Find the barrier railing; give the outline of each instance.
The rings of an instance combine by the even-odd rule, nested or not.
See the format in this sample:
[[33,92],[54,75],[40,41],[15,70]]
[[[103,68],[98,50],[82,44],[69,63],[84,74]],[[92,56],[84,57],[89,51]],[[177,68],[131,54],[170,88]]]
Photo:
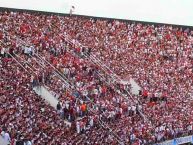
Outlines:
[[[60,78],[66,83],[70,82],[64,75],[57,70],[57,68],[56,68],[50,63],[45,59],[43,59],[45,62],[51,66],[52,66],[52,67],[57,74],[61,76]],[[115,137],[116,139],[117,137],[117,141],[121,144],[123,144],[123,143],[117,134],[114,132],[112,130],[108,125],[101,120],[100,119],[99,123],[104,125],[105,127],[106,128],[111,131],[111,132]],[[67,85],[72,87],[70,88],[75,88],[77,91],[77,89],[73,84],[69,84]],[[42,60],[41,57],[41,55],[36,54],[34,54]],[[95,103],[94,103],[90,100],[89,100],[91,104],[96,105]],[[90,109],[89,110],[89,111],[94,113],[94,111]],[[73,94],[72,90],[71,89],[71,94]],[[83,100],[79,98],[81,101],[85,101]],[[68,87],[67,89],[69,89]]]
[[8,52],[6,52],[15,62],[29,74],[31,74],[31,72],[36,75],[35,71],[34,71],[31,69],[29,70],[24,67],[15,57]]
[[[100,75],[101,79],[102,77],[103,79],[108,85],[113,83],[116,82],[120,82],[123,80],[119,77],[107,66],[97,58],[95,57],[91,54],[83,53],[84,56],[90,60],[90,62],[99,66],[100,66],[101,69],[105,72],[106,76],[110,77],[110,82],[106,81],[100,73],[97,74]],[[127,97],[119,90],[119,91],[115,90],[117,89],[115,86],[116,89],[114,90],[118,93],[123,97],[129,101],[135,102],[138,100],[134,100],[131,93],[127,90],[125,90]],[[75,40],[74,42],[73,40],[68,37],[70,36],[65,35],[64,38],[66,41],[72,45],[76,46],[79,45],[78,47],[82,47],[86,48],[87,47],[83,46],[78,42]],[[146,115],[142,112],[139,110],[138,110],[140,114],[145,121],[150,121]],[[75,43],[76,41],[77,43],[77,44]],[[130,98],[132,100],[129,100]],[[108,73],[110,72],[111,74]],[[129,96],[129,99],[128,98]]]
[[[40,61],[34,59],[37,63],[41,69],[45,69],[45,66],[40,63],[41,61],[45,64],[49,65],[53,70],[53,71],[59,78],[64,84],[64,85],[69,92],[73,95],[73,93],[74,89],[73,91],[71,88],[75,88],[75,90],[77,89],[74,85],[69,83],[70,81],[56,68],[49,62],[40,55],[41,54],[34,53],[35,57],[36,55],[36,59],[38,58],[39,60]],[[119,143],[120,144],[124,144],[121,140],[121,138],[114,132],[113,131],[106,123],[101,120],[100,119],[99,124],[110,132]],[[29,70],[34,72],[34,74],[36,74],[33,70],[34,65],[30,65],[30,62],[29,62],[25,60],[21,60],[26,64],[28,65],[26,66],[22,65],[13,55],[12,57],[17,63],[19,63],[22,68],[29,67],[27,68],[31,69]],[[92,112],[93,114],[94,112],[94,110],[93,110],[89,108],[88,107],[88,111]],[[20,56],[14,53],[18,58],[23,59]],[[84,102],[85,101],[80,98],[78,98],[79,100]],[[89,103],[94,104],[92,105],[96,105],[96,104],[90,101]],[[32,57],[34,56],[30,55],[28,56]],[[23,42],[24,44],[26,43],[24,42]],[[26,68],[25,70],[27,70]]]

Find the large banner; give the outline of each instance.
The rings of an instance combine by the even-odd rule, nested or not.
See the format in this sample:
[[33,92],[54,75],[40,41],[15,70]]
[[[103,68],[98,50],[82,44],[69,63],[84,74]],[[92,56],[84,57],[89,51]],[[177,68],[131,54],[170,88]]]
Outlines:
[[157,145],[178,145],[186,143],[193,143],[193,136],[185,136],[187,137],[182,137],[171,140],[170,140],[160,143],[154,144]]

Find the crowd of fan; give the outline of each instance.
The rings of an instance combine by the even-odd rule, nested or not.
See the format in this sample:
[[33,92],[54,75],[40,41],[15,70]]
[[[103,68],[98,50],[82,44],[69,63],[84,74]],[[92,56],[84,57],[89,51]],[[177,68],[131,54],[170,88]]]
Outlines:
[[[71,132],[65,124],[60,119],[56,112],[54,108],[53,108],[40,97],[34,93],[31,87],[30,82],[30,78],[28,74],[17,64],[10,58],[2,58],[0,68],[1,78],[0,82],[1,106],[1,110],[0,112],[1,116],[1,120],[0,120],[2,135],[6,140],[11,142],[12,145],[15,142],[28,142],[27,145],[34,144],[55,144],[65,142],[66,138]],[[65,136],[62,138],[58,139],[58,136]],[[7,133],[9,135],[4,135]]]
[[[107,131],[100,127],[94,127],[88,130],[86,129],[87,125],[80,126],[84,121],[78,122],[79,118],[89,118],[89,125],[92,126],[93,119],[98,116],[110,126],[121,138],[125,143],[138,141],[142,143],[151,143],[161,141],[175,137],[192,133],[193,121],[191,116],[193,115],[192,88],[191,89],[192,81],[192,71],[192,61],[193,31],[186,29],[185,31],[171,26],[159,26],[130,23],[114,20],[104,20],[75,17],[67,17],[52,15],[35,14],[11,12],[2,12],[0,16],[1,23],[0,24],[1,56],[6,55],[6,50],[12,54],[17,53],[21,57],[19,61],[26,60],[36,69],[38,65],[36,61],[37,57],[23,55],[22,51],[25,53],[34,51],[50,62],[55,67],[68,79],[72,86],[73,94],[69,93],[62,82],[53,72],[53,68],[45,65],[46,70],[34,69],[38,74],[44,71],[45,83],[49,89],[54,92],[58,99],[62,102],[62,106],[58,105],[58,110],[62,110],[61,117],[72,121],[76,120],[76,127],[77,133],[84,132],[79,137],[85,143],[84,137],[90,144],[97,140],[98,143],[104,143],[102,138],[106,136],[105,142],[109,142],[113,143],[113,139],[108,135]],[[98,76],[101,72],[99,66],[93,65],[85,58],[81,56],[87,48],[89,53],[97,57],[117,74],[123,78],[133,77],[140,85],[143,89],[138,97],[134,96],[135,103],[126,99],[114,90],[118,89],[111,85],[104,83],[109,80],[101,80],[102,76]],[[136,108],[142,106],[146,119],[145,122]],[[45,104],[40,99],[35,102],[32,98],[33,105]],[[60,134],[52,140],[63,142],[66,138],[60,139]],[[52,126],[56,117],[53,112],[54,117],[50,119],[49,125]],[[92,115],[87,109],[92,109],[96,115]],[[33,137],[33,132],[31,138],[35,140],[41,135]],[[31,92],[31,96],[41,99]],[[43,116],[41,112],[39,117],[46,118],[47,115]],[[66,38],[71,41],[71,44],[67,43]],[[47,105],[43,105],[47,108],[52,109]],[[50,138],[45,135],[45,140]],[[25,42],[25,48],[21,42]],[[14,75],[10,69],[10,75]],[[89,138],[86,134],[92,134]],[[31,80],[36,80],[33,76]],[[141,105],[136,106],[137,102]],[[25,95],[21,96],[25,99]],[[36,103],[40,101],[40,104]]]
[[[1,75],[0,84],[0,96],[1,94],[0,103],[1,108],[0,112],[1,116],[0,125],[0,131],[3,138],[11,144],[21,144],[25,143],[27,145],[35,144],[39,145],[46,144],[64,144],[62,145],[71,144],[117,144],[117,142],[105,127],[103,127],[98,123],[97,118],[87,124],[88,120],[86,117],[81,122],[77,120],[76,124],[72,124],[71,127],[65,124],[63,120],[59,116],[56,110],[47,103],[39,96],[32,90],[31,75],[20,66],[13,58],[9,57],[0,57],[0,71]],[[95,132],[101,133],[96,136]],[[90,134],[90,137],[86,136],[86,134]],[[86,123],[86,125],[81,123]]]
[[[42,64],[45,66],[41,71],[40,69],[41,75],[44,71],[45,83],[48,89],[62,102],[58,104],[57,109],[62,118],[67,120],[71,122],[76,121],[77,130],[78,134],[88,126],[92,126],[98,115],[104,122],[109,122],[109,120],[115,120],[117,121],[123,117],[127,118],[128,122],[126,122],[129,127],[132,122],[132,116],[134,115],[139,116],[136,106],[122,96],[115,92],[112,87],[106,84],[101,80],[97,71],[98,70],[87,61],[82,58],[77,58],[74,53],[70,54],[69,52],[65,52],[65,54],[59,54],[53,58],[53,52],[39,52],[38,56],[43,55],[52,65],[57,67],[63,75],[63,77],[67,78],[70,83],[72,89],[77,88],[71,92],[68,92],[64,86],[64,82],[63,82],[58,78],[54,69],[47,65],[49,64]],[[38,68],[37,61],[37,57],[20,54],[20,62],[24,63],[24,61],[31,64],[31,67]],[[116,125],[114,122],[112,128],[116,134],[119,130],[120,135],[123,128],[123,126]],[[89,113],[91,109],[92,111],[93,114]],[[130,133],[127,133],[127,136],[130,136]],[[39,82],[43,82],[41,78]],[[39,60],[40,63],[43,60]],[[34,81],[38,80],[34,78]],[[135,123],[141,123],[140,121]],[[33,71],[38,70],[37,68]]]

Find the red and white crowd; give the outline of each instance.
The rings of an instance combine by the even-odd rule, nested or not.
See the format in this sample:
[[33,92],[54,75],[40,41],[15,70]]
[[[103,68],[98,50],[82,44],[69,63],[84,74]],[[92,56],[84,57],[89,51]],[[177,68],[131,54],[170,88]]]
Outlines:
[[[75,143],[80,144],[119,144],[114,138],[117,135],[120,140],[126,144],[150,144],[193,133],[193,98],[192,94],[193,62],[193,31],[190,29],[185,29],[163,25],[157,26],[145,24],[126,22],[115,20],[105,20],[72,16],[61,16],[36,13],[31,14],[26,12],[1,12],[0,17],[0,30],[1,74],[2,74],[0,91],[1,95],[1,126],[2,134],[9,140],[24,138],[30,143],[37,144],[71,144]],[[142,88],[138,96],[133,95],[131,100],[124,97],[124,91],[126,87],[120,84],[116,84],[108,80],[109,76],[103,72],[99,65],[93,64],[89,59],[84,56],[85,52],[98,58],[114,72],[123,79],[133,77]],[[45,85],[60,101],[56,111],[42,100],[39,96],[34,93],[31,86],[37,85],[37,81]],[[25,67],[30,66],[35,73],[35,75],[30,76],[23,70],[18,65],[10,56],[9,54],[13,55]],[[68,90],[59,76],[58,78],[58,71],[67,81],[71,91]],[[69,120],[72,124],[70,128],[64,125],[63,119]],[[41,61],[37,55],[50,62],[51,66]],[[105,128],[100,125],[105,122],[110,129]],[[144,117],[138,112],[141,111]],[[23,76],[19,78],[16,76]]]
[[[17,63],[10,57],[0,57],[0,71],[1,75],[0,82],[0,96],[1,94],[0,103],[1,108],[0,111],[1,116],[0,123],[0,128],[1,136],[12,145],[17,144],[21,144],[25,143],[27,145],[35,144],[39,145],[46,144],[50,145],[53,144],[60,144],[64,145],[69,144],[82,144],[86,143],[97,144],[107,144],[105,143],[117,144],[116,140],[112,139],[112,136],[107,129],[99,125],[97,119],[90,121],[88,125],[83,123],[87,123],[90,118],[84,117],[81,121],[77,120],[75,125],[75,121],[70,127],[64,123],[63,119],[60,118],[56,110],[47,103],[39,96],[32,90],[31,81],[30,82],[31,75],[27,72]],[[101,132],[96,137],[94,132]],[[89,138],[87,134],[91,135]]]

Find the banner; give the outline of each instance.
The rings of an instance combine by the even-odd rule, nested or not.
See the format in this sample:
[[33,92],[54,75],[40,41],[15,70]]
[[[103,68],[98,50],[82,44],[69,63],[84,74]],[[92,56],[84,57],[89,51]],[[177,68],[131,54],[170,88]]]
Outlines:
[[175,139],[174,140],[175,145],[183,144],[186,143],[193,142],[193,139],[192,141],[193,136],[185,136],[187,137],[182,137]]
[[186,143],[193,143],[193,136],[184,136],[186,137],[175,138],[177,139],[169,140],[161,143],[153,144],[156,145],[178,145]]

